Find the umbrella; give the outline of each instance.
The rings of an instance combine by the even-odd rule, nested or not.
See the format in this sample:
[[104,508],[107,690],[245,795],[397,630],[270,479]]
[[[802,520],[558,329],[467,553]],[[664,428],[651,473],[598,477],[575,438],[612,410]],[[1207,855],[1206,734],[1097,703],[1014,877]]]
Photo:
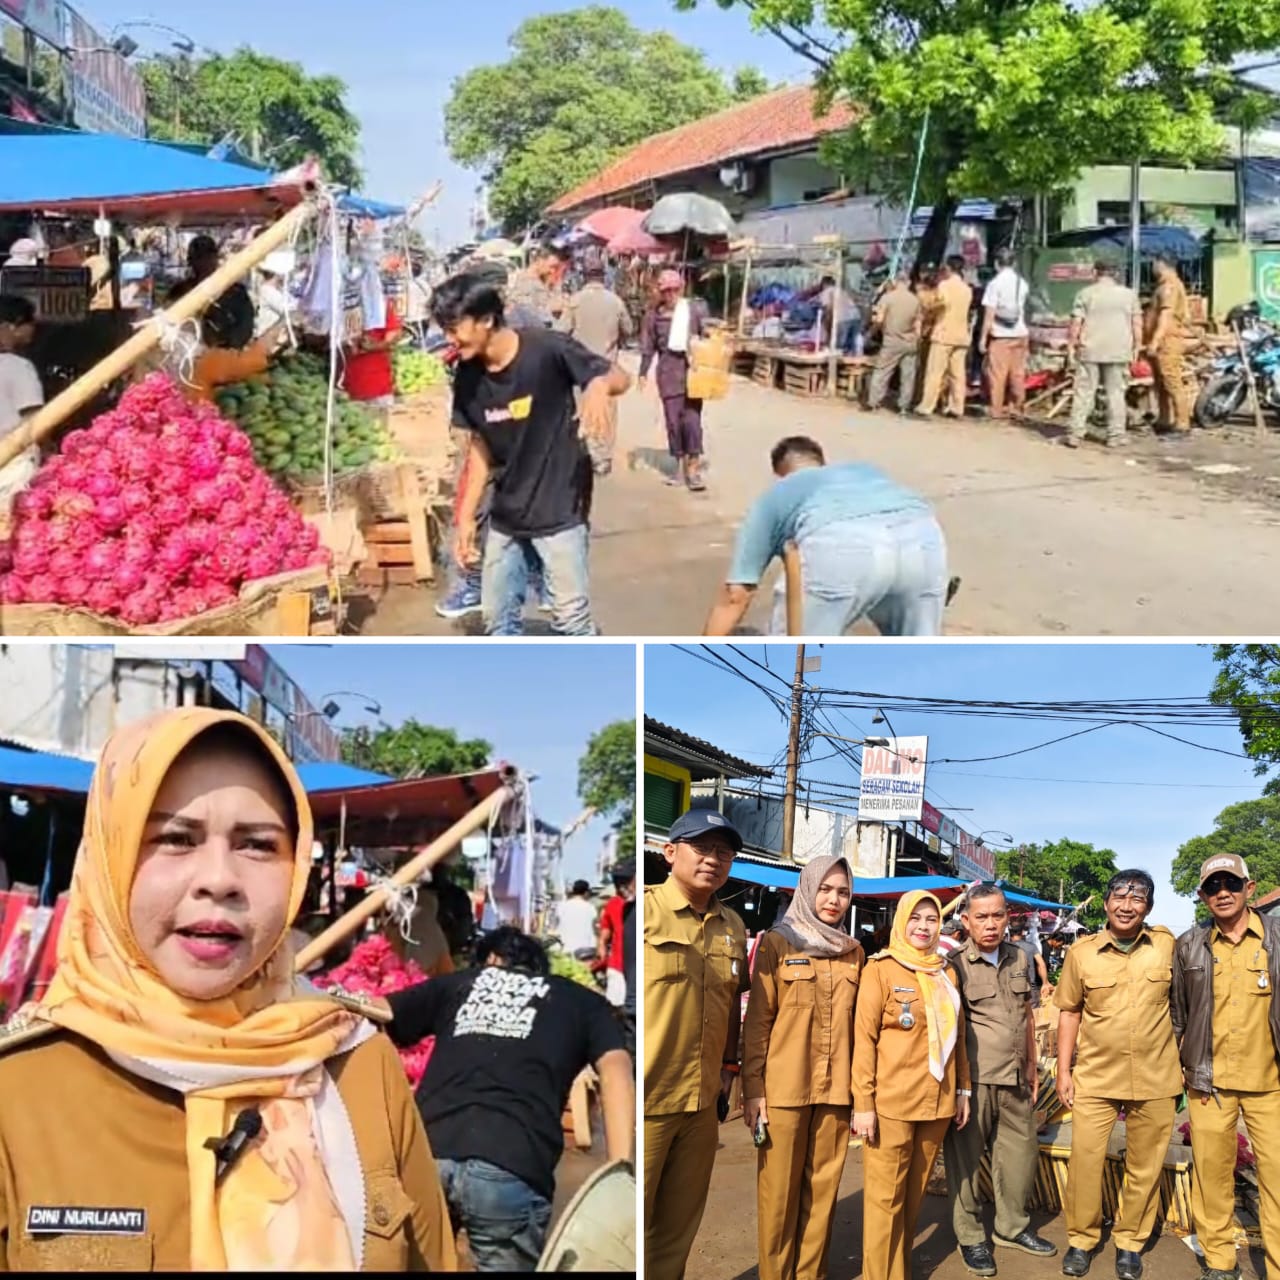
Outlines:
[[504,258],[516,258],[522,256],[522,249],[509,240],[500,238],[496,238],[485,242],[477,249],[475,256],[490,260]]
[[688,233],[713,238],[727,238],[736,233],[736,223],[725,207],[714,199],[693,193],[669,195],[659,200],[643,221],[643,229],[653,236],[668,236]]
[[650,256],[672,252],[671,246],[658,240],[647,232],[638,223],[634,227],[621,231],[613,238],[609,240],[606,246],[609,252],[615,255],[641,255]]
[[603,241],[607,244],[626,232],[639,229],[645,218],[645,211],[618,206],[597,210],[577,224],[576,230]]

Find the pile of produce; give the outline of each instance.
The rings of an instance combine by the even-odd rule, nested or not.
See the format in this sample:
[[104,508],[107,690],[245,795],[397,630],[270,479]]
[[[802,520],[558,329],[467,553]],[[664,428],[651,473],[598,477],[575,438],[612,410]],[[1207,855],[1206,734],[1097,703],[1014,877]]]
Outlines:
[[552,948],[548,953],[552,975],[567,978],[581,985],[596,990],[598,985],[595,977],[586,964],[559,948]]
[[192,405],[168,376],[157,372],[127,391],[115,409],[98,417],[88,429],[71,432],[15,501],[12,537],[0,545],[0,597],[8,604],[60,605],[90,610],[133,626],[173,622],[233,603],[247,582],[329,563],[330,553],[319,546],[319,536],[254,461],[250,440],[208,405]]
[[[321,990],[337,987],[354,994],[384,997],[428,980],[421,968],[411,960],[401,960],[383,935],[374,935],[359,943],[346,962],[327,972],[314,975],[310,981]],[[415,1046],[400,1049],[399,1053],[412,1087],[416,1089],[426,1069],[434,1044],[434,1037],[428,1037]]]
[[[297,481],[317,479],[323,475],[329,392],[329,368],[324,358],[308,353],[293,353],[283,356],[266,374],[218,390],[217,403],[224,416],[238,425],[247,433],[259,464],[271,475]],[[335,394],[333,469],[339,474],[360,469],[374,462],[394,460],[398,453],[385,427],[339,389]]]
[[444,362],[436,355],[421,351],[415,348],[401,347],[394,352],[393,363],[396,393],[401,396],[411,396],[443,384],[448,377]]

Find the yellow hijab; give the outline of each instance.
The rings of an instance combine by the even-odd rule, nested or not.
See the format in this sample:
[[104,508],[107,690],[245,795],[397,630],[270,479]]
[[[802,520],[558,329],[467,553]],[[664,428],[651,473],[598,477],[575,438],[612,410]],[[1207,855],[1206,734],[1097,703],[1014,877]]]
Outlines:
[[[363,1251],[362,1189],[342,1185],[352,1177],[335,1156],[354,1153],[354,1134],[324,1062],[363,1039],[369,1026],[327,998],[301,992],[295,984],[287,927],[301,907],[310,869],[313,829],[308,799],[290,762],[266,731],[240,715],[190,707],[132,724],[112,735],[94,772],[64,926],[59,936],[57,972],[36,1013],[98,1045],[127,1070],[182,1092],[185,1104],[193,1270],[356,1270]],[[161,785],[179,754],[203,732],[222,725],[237,725],[261,742],[278,768],[295,805],[298,830],[287,923],[278,944],[265,965],[237,990],[216,1001],[187,1000],[166,986],[141,953],[129,922],[130,893],[148,818]],[[239,1112],[257,1104],[263,1130],[219,1186],[215,1186],[215,1159],[205,1140],[226,1136]]]
[[937,909],[941,921],[942,909],[939,899],[927,891],[913,889],[902,896],[896,910],[890,937],[889,954],[902,965],[916,972],[923,992],[928,1039],[930,1074],[941,1082],[948,1061],[955,1048],[960,1001],[958,992],[946,974],[944,959],[937,950],[923,951],[910,942],[907,936],[907,924],[911,915],[923,901],[931,902]]

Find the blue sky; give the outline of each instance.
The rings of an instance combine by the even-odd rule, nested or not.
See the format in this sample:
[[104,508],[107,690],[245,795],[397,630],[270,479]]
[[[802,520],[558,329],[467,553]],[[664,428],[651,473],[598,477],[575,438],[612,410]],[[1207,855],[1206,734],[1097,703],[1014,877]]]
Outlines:
[[[1136,727],[1114,727],[1015,758],[988,763],[937,765],[927,769],[928,797],[973,833],[996,828],[1028,843],[1069,837],[1115,850],[1121,865],[1145,867],[1157,882],[1155,919],[1177,930],[1192,923],[1192,901],[1175,897],[1168,880],[1172,857],[1187,838],[1212,831],[1214,817],[1229,804],[1259,796],[1262,787],[1249,761],[1177,744]],[[1215,672],[1210,649],[1191,645],[951,645],[860,644],[809,648],[822,659],[822,671],[807,678],[812,685],[889,694],[1012,701],[1206,696]],[[651,646],[645,652],[645,712],[756,763],[768,764],[785,748],[787,725],[761,693],[728,673],[715,671],[674,648]],[[899,735],[929,735],[928,758],[988,756],[1019,749],[1073,731],[1074,725],[889,713]],[[1242,748],[1236,728],[1169,728],[1204,745],[1238,753]],[[739,646],[758,660],[790,679],[796,658],[793,645]],[[870,725],[871,712],[832,712],[839,734],[854,737],[886,732]],[[814,779],[856,783],[852,766],[835,757],[807,770]],[[728,659],[780,693],[784,687],[731,652]]]
[[[130,19],[151,18],[182,31],[199,45],[226,52],[245,42],[266,53],[301,63],[311,73],[336,73],[349,84],[349,104],[362,122],[367,195],[390,201],[409,201],[439,178],[446,184],[437,214],[420,225],[429,238],[438,228],[445,246],[464,237],[477,178],[451,165],[443,143],[443,111],[453,79],[475,66],[504,61],[508,37],[523,20],[537,14],[580,7],[551,0],[494,0],[468,7],[437,0],[363,0],[358,5],[327,0],[220,0],[171,0],[164,4],[134,0],[75,0],[87,19],[103,31]],[[724,13],[708,0],[693,14],[676,13],[668,0],[616,0],[640,28],[668,30],[686,42],[707,51],[713,64],[728,70],[750,63],[761,67],[772,79],[805,79],[807,65],[773,38],[753,34],[742,12]],[[130,32],[146,52],[165,52],[165,35],[131,27]]]
[[[270,652],[313,700],[337,689],[368,695],[382,706],[382,718],[395,725],[409,718],[455,730],[463,737],[488,739],[496,756],[535,774],[534,795],[538,815],[557,826],[569,823],[583,809],[577,795],[577,765],[591,735],[610,722],[635,717],[635,649],[629,645],[552,645],[525,642],[520,644],[269,646]],[[566,845],[566,876],[591,874],[607,824],[594,820]],[[354,698],[344,698],[337,725],[373,723]]]

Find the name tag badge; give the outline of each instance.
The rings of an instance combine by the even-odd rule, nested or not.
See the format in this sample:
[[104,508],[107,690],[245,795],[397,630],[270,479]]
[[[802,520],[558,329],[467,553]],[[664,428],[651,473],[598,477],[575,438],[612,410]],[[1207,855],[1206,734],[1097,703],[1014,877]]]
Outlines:
[[786,966],[810,966],[811,962],[808,958],[790,958],[784,961]]
[[88,1207],[68,1206],[30,1206],[27,1211],[26,1230],[28,1235],[52,1234],[109,1235],[133,1236],[146,1234],[147,1210],[139,1208]]
[[731,975],[735,977],[738,976],[738,961],[735,959],[731,964]]

